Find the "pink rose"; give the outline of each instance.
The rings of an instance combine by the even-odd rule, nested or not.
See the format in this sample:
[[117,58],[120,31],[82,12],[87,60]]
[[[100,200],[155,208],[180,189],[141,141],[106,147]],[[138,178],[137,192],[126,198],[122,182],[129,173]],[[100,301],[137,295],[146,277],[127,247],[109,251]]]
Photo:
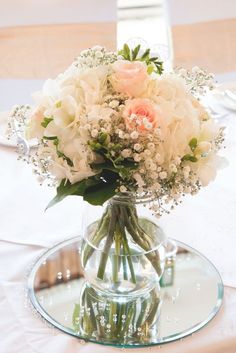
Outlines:
[[153,128],[157,127],[160,114],[155,105],[148,99],[136,98],[138,99],[129,100],[127,101],[123,112],[123,116],[125,121],[126,127],[130,130],[136,129],[137,131],[142,133],[150,130]]
[[119,92],[127,95],[131,97],[135,97],[139,96],[146,90],[149,77],[147,70],[146,64],[142,62],[136,61],[130,62],[132,61],[121,60],[117,60],[112,66],[114,72],[111,77],[111,81],[113,86],[115,90]]

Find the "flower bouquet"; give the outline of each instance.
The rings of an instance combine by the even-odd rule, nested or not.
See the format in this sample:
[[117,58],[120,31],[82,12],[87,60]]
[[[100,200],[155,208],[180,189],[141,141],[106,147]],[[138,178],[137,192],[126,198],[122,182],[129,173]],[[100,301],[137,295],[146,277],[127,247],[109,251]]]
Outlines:
[[[41,92],[34,94],[36,104],[33,109],[23,106],[15,108],[11,116],[21,127],[26,126],[26,138],[38,138],[37,150],[29,156],[35,173],[41,183],[45,180],[57,190],[56,197],[48,204],[48,208],[70,195],[80,196],[91,205],[96,206],[106,205],[103,214],[85,227],[82,251],[82,259],[86,278],[97,290],[110,295],[137,295],[153,288],[160,279],[163,271],[165,259],[164,249],[165,237],[152,215],[159,217],[179,203],[185,194],[195,194],[215,177],[220,158],[217,154],[223,140],[223,129],[218,127],[207,111],[201,104],[199,98],[207,88],[212,87],[212,75],[208,75],[205,71],[195,68],[191,72],[181,69],[165,74],[160,58],[150,56],[150,50],[143,51],[139,45],[131,50],[126,43],[121,51],[111,52],[102,47],[98,46],[82,51],[68,69],[53,80],[47,80]],[[148,206],[151,216],[140,215],[139,211],[140,205]],[[89,209],[88,214],[95,214],[94,209]]]

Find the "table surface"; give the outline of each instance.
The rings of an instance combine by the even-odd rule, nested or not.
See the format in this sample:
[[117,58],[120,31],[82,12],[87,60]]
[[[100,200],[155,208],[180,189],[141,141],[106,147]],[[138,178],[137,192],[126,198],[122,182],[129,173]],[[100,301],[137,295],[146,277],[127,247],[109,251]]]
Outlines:
[[[37,315],[29,303],[25,290],[27,275],[35,260],[45,251],[55,243],[79,234],[81,225],[80,213],[83,201],[78,197],[70,197],[44,213],[45,206],[54,195],[54,191],[46,186],[40,187],[31,171],[30,167],[18,161],[14,148],[0,146],[0,160],[1,164],[0,179],[0,292],[0,353],[43,353],[47,352],[54,353],[78,353],[90,352],[94,349],[98,352],[114,352],[119,349],[86,343],[65,334],[50,326]],[[235,258],[236,240],[235,236],[236,222],[235,218],[236,202],[236,185],[235,181],[236,161],[236,119],[235,112],[226,111],[209,98],[215,110],[227,112],[227,116],[222,119],[222,124],[226,126],[226,148],[223,153],[229,159],[229,165],[219,173],[215,182],[194,197],[186,197],[182,205],[175,209],[170,215],[161,217],[160,224],[168,236],[175,238],[188,244],[203,253],[214,263],[221,273],[225,287],[224,304],[218,315],[205,328],[191,336],[177,342],[162,346],[162,353],[178,353],[236,353],[236,262]],[[1,80],[0,85],[1,96],[4,92],[4,101],[8,103],[2,108],[0,99],[0,109],[7,109],[16,96],[26,99],[24,88],[29,91],[31,87],[37,87],[41,81],[21,81]],[[153,347],[149,350],[157,352],[160,347]],[[12,76],[27,78],[24,72],[21,76]],[[21,93],[16,91],[20,85]],[[137,351],[145,352],[145,348]],[[35,78],[41,76],[36,74]]]

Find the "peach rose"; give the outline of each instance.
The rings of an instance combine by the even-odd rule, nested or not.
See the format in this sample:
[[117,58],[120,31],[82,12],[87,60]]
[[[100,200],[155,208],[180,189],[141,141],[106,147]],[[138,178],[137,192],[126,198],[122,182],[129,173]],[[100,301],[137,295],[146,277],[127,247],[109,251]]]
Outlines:
[[127,101],[124,109],[123,116],[125,121],[126,127],[130,130],[136,129],[137,131],[142,133],[150,130],[153,128],[157,127],[158,122],[158,118],[160,115],[155,105],[148,99],[137,98],[135,99]]
[[123,60],[117,60],[112,66],[114,72],[111,77],[111,82],[115,90],[119,92],[127,95],[131,97],[137,97],[141,95],[147,88],[147,84],[149,79],[149,76],[147,72],[147,67],[145,63],[137,61],[132,61],[134,62]]

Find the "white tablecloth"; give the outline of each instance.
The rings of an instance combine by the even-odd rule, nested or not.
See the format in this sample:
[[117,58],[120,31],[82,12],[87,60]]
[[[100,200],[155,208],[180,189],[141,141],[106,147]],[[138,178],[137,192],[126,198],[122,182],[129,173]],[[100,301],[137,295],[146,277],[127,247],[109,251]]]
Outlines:
[[[117,349],[88,343],[84,344],[78,340],[56,330],[50,327],[38,317],[30,306],[25,295],[24,288],[28,271],[37,257],[51,245],[64,239],[78,234],[81,222],[80,218],[82,203],[79,197],[70,197],[46,212],[43,211],[48,202],[54,195],[54,191],[47,187],[40,187],[31,172],[30,167],[16,160],[16,155],[13,148],[0,146],[0,250],[0,353],[43,353],[47,352],[56,353],[90,352],[94,350],[98,352],[106,352],[117,351]],[[236,227],[236,139],[236,116],[232,112],[221,122],[227,126],[227,147],[223,153],[230,159],[228,167],[220,171],[215,182],[195,196],[186,198],[181,206],[177,208],[169,215],[162,218],[159,222],[168,235],[192,245],[206,255],[218,268],[222,276],[225,286],[225,297],[223,307],[215,319],[199,332],[181,341],[162,346],[162,353],[178,353],[236,353],[236,259],[235,255],[236,243],[235,233]],[[154,347],[149,350],[158,351],[159,347]],[[138,351],[146,352],[145,348]]]

